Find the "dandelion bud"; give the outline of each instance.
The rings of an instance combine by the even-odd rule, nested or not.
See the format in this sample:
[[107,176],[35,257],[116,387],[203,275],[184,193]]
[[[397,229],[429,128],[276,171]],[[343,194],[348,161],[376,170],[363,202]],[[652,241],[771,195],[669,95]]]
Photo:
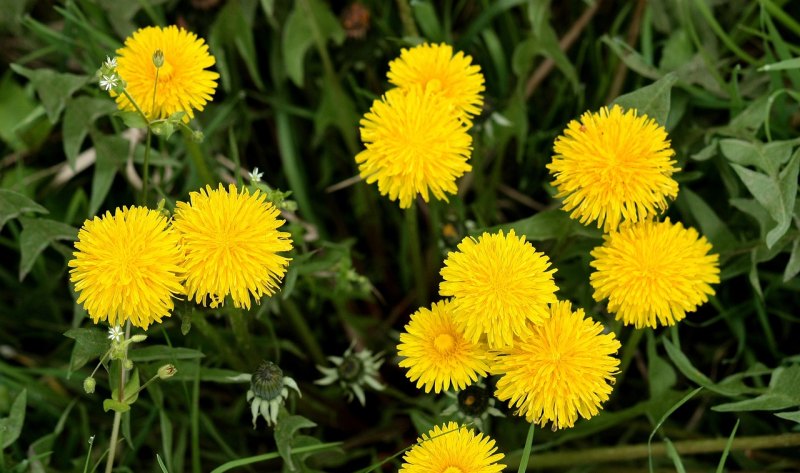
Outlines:
[[90,394],[94,393],[96,385],[96,380],[92,377],[88,377],[84,379],[83,383],[83,387],[84,391],[88,394]]
[[164,54],[162,50],[158,49],[153,53],[152,59],[153,63],[154,64],[156,68],[160,68],[163,66],[164,62]]
[[147,336],[143,334],[136,334],[131,337],[130,340],[131,343],[138,343],[142,342],[147,339]]
[[177,369],[173,364],[168,364],[160,367],[157,373],[158,377],[163,380],[167,379],[173,376],[177,373]]

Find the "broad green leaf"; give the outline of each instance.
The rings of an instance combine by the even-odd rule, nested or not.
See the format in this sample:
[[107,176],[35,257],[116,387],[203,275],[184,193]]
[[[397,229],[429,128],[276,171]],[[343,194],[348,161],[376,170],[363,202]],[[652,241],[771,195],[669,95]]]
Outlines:
[[201,351],[182,347],[172,347],[165,345],[151,345],[141,348],[137,348],[129,352],[129,358],[135,362],[168,361],[182,359],[196,359],[206,357]]
[[124,110],[115,112],[114,115],[122,120],[125,125],[130,128],[141,128],[143,129],[148,127],[148,123],[145,119],[139,112],[135,111],[126,111]]
[[292,455],[292,450],[295,436],[299,429],[315,427],[317,424],[304,417],[296,415],[291,415],[282,417],[275,428],[274,436],[279,453],[284,460],[289,466],[290,470],[294,470]]
[[58,221],[40,218],[36,218],[20,217],[23,229],[20,235],[20,249],[21,257],[19,273],[19,279],[21,282],[31,269],[36,259],[43,250],[54,241],[59,240],[75,240],[77,237],[77,230],[73,227]]
[[775,415],[778,417],[798,423],[800,423],[800,410],[798,411],[788,412],[776,413]]
[[119,136],[109,135],[102,135],[93,133],[92,137],[96,154],[96,160],[92,182],[91,195],[88,210],[88,216],[90,217],[95,215],[102,205],[112,185],[114,178],[121,166],[123,166],[128,155],[130,143],[125,139]]
[[99,117],[113,113],[117,108],[115,103],[110,98],[96,98],[85,96],[80,96],[68,102],[65,110],[63,124],[63,148],[69,164],[72,169],[75,170],[75,161],[79,152],[83,142],[94,122]]
[[714,211],[703,199],[686,187],[683,187],[677,198],[686,202],[692,214],[700,228],[702,234],[712,243],[714,252],[723,252],[736,246],[737,240],[725,223],[718,217]]
[[699,161],[705,161],[712,158],[717,155],[719,147],[719,142],[717,139],[713,139],[708,145],[698,152],[690,156],[692,160]]
[[671,32],[664,45],[659,66],[662,71],[671,71],[679,69],[691,61],[695,54],[695,50],[690,37],[685,30],[679,28]]
[[729,200],[730,204],[734,207],[752,217],[758,222],[761,236],[763,239],[770,227],[774,226],[774,221],[770,216],[766,209],[758,202],[754,199],[735,198]]
[[676,374],[671,365],[657,355],[656,348],[655,338],[652,331],[647,331],[647,338],[648,379],[650,391],[650,398],[660,398],[673,387],[677,380]]
[[[282,48],[283,58],[287,74],[296,85],[302,86],[304,77],[304,61],[307,51],[314,43],[314,33],[316,29],[325,41],[332,40],[337,44],[341,44],[345,38],[345,34],[337,18],[330,10],[330,6],[317,0],[310,0],[306,3],[297,1],[284,27],[282,41]],[[311,11],[306,11],[303,5],[309,5]]]
[[7,221],[18,216],[23,213],[27,212],[48,213],[46,209],[32,200],[22,194],[6,189],[0,189],[0,231]]
[[720,412],[755,411],[760,410],[777,410],[800,406],[800,366],[796,365],[786,367],[780,367],[775,369],[766,392],[754,398],[742,401],[727,403],[712,407],[712,410]]
[[105,413],[111,410],[115,412],[124,413],[130,411],[130,404],[128,403],[109,398],[103,401],[103,408]]
[[781,166],[791,158],[793,148],[796,143],[793,141],[774,141],[766,144],[759,142],[746,141],[737,139],[724,139],[719,142],[722,154],[731,162],[744,166],[754,166],[765,172],[768,176],[776,176]]
[[4,418],[0,419],[0,455],[5,448],[14,444],[20,436],[24,422],[27,402],[27,390],[23,389],[17,396],[14,401],[9,412],[9,416]]
[[26,93],[24,89],[17,83],[12,73],[8,71],[0,81],[0,138],[17,152],[25,151],[39,146],[45,137],[39,138],[38,128],[44,124],[44,131],[49,131],[51,125],[44,117],[44,110],[31,95]]
[[644,77],[656,80],[662,77],[662,73],[650,63],[640,54],[623,40],[621,38],[611,37],[605,35],[601,37],[601,41],[607,45],[612,51],[618,57],[631,69]]
[[356,112],[355,105],[351,97],[343,91],[337,85],[325,83],[320,92],[322,96],[319,107],[314,114],[314,131],[313,144],[315,147],[319,145],[325,136],[325,132],[329,126],[337,127],[343,136],[352,135],[352,139],[356,139],[355,133],[358,129],[359,116]]
[[16,64],[11,64],[12,70],[30,80],[46,111],[49,119],[51,123],[56,123],[62,110],[64,109],[66,102],[78,89],[88,82],[89,77],[65,73],[60,73],[50,69],[39,69],[33,70],[25,68]]
[[421,30],[423,36],[429,41],[434,42],[438,42],[444,40],[441,24],[432,3],[428,1],[423,1],[417,0],[411,2],[411,7],[415,18]]
[[752,137],[759,128],[763,125],[765,117],[765,113],[769,105],[768,94],[763,94],[754,101],[732,120],[728,126],[716,130],[721,134],[739,137],[744,139]]
[[671,90],[677,79],[677,74],[670,73],[665,75],[654,83],[627,94],[617,97],[612,103],[616,104],[627,109],[636,109],[638,115],[646,115],[654,120],[662,126],[666,126],[670,107]]
[[591,238],[601,238],[602,233],[598,229],[582,225],[578,222],[570,218],[568,213],[558,209],[552,209],[537,213],[532,216],[522,220],[505,224],[492,228],[492,231],[503,230],[507,232],[513,228],[517,235],[524,235],[528,241],[538,241],[562,238],[570,236],[579,236]]
[[110,347],[110,341],[106,332],[96,328],[74,328],[65,332],[64,336],[75,340],[75,345],[72,352],[69,368],[68,377],[75,371],[79,369],[92,360],[101,357],[107,352]]
[[682,374],[695,383],[711,391],[722,395],[731,397],[740,395],[746,392],[752,392],[752,388],[747,387],[742,382],[736,383],[730,382],[716,384],[709,378],[694,367],[691,362],[681,350],[665,338],[663,343],[669,357]]

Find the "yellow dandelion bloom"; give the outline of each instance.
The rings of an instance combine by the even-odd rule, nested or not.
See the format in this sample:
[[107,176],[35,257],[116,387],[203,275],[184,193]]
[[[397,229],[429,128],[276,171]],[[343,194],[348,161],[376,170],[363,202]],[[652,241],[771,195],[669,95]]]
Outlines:
[[361,138],[367,148],[355,157],[361,176],[368,183],[378,182],[379,192],[393,200],[400,200],[400,208],[408,208],[418,193],[427,202],[431,193],[439,200],[448,200],[446,194],[457,193],[456,179],[472,168],[467,162],[470,156],[472,140],[465,127],[461,125],[454,110],[437,94],[416,87],[407,90],[393,89],[387,92],[382,100],[375,100],[371,109],[361,120]]
[[290,234],[277,230],[285,221],[278,219],[279,212],[272,203],[265,201],[266,196],[258,191],[251,195],[247,189],[240,192],[231,184],[227,191],[221,183],[216,191],[209,187],[190,193],[190,203],[178,202],[176,207],[173,226],[178,233],[185,253],[186,287],[189,298],[206,306],[207,298],[211,298],[211,308],[221,305],[227,295],[231,296],[235,307],[250,309],[252,295],[258,303],[262,296],[274,294],[286,271],[289,259],[277,253],[292,250]]
[[598,301],[608,298],[608,310],[627,325],[633,325],[637,328],[673,325],[708,300],[708,296],[714,294],[714,289],[709,285],[719,283],[718,254],[710,254],[711,244],[693,228],[684,228],[681,223],[672,223],[667,219],[663,222],[648,221],[622,226],[618,231],[605,235],[603,245],[594,249],[591,254],[594,259],[590,264],[596,270],[589,278],[594,291],[594,299]]
[[483,102],[482,93],[485,89],[483,76],[478,65],[472,65],[472,57],[459,51],[454,56],[452,46],[444,44],[422,44],[410,49],[402,49],[400,57],[390,62],[388,76],[389,82],[401,88],[410,88],[415,86],[441,93],[459,111],[463,120],[470,126],[470,117],[480,114]]
[[411,321],[405,326],[405,332],[400,334],[400,343],[397,348],[400,356],[405,358],[398,365],[408,369],[407,377],[412,381],[416,381],[416,388],[424,388],[426,393],[432,389],[437,393],[450,388],[451,384],[455,389],[460,390],[478,380],[478,376],[485,376],[489,369],[489,355],[484,345],[467,341],[457,328],[453,320],[452,305],[450,301],[440,301],[432,305],[431,309],[421,308],[411,316]]
[[499,354],[493,373],[503,375],[497,382],[496,397],[502,401],[508,400],[510,407],[517,408],[517,414],[525,417],[527,421],[543,426],[550,422],[553,430],[574,426],[578,416],[588,419],[599,412],[600,404],[609,398],[619,362],[613,355],[619,350],[620,344],[613,333],[603,334],[603,326],[589,318],[585,318],[583,310],[572,311],[570,302],[558,301],[550,307],[552,316],[542,324],[534,327],[530,335]]
[[571,121],[564,133],[556,139],[554,147],[555,155],[547,166],[556,179],[552,182],[558,191],[557,197],[563,198],[563,209],[571,212],[570,216],[584,224],[596,221],[598,227],[607,232],[616,229],[623,220],[635,222],[655,215],[667,208],[667,198],[673,199],[677,196],[678,184],[671,176],[679,170],[675,166],[674,154],[664,128],[645,115],[637,115],[636,110],[624,111],[616,105],[609,110],[604,107],[597,113],[586,112],[579,121]]
[[548,304],[556,301],[555,293],[557,289],[553,279],[554,269],[549,269],[550,263],[546,255],[537,251],[523,236],[516,236],[512,229],[506,236],[502,230],[496,234],[485,233],[477,240],[467,236],[458,246],[458,251],[449,253],[440,272],[443,279],[438,293],[443,296],[452,296],[456,323],[470,341],[477,342],[484,333],[491,349],[513,345],[515,337],[520,337],[530,331],[529,321],[535,324],[542,323],[549,315]]
[[115,209],[114,214],[108,212],[101,218],[96,217],[85,221],[79,232],[73,259],[69,261],[70,279],[79,295],[77,302],[83,305],[95,323],[106,319],[111,326],[121,325],[127,321],[143,329],[169,315],[174,306],[172,296],[183,292],[181,268],[183,257],[177,235],[169,229],[167,219],[157,211],[141,207]]
[[[186,112],[185,122],[194,117],[194,110],[202,111],[208,101],[212,100],[217,85],[218,73],[204,69],[215,65],[215,58],[208,53],[208,48],[203,39],[190,32],[173,25],[165,28],[157,27],[146,27],[138,30],[126,39],[124,46],[116,51],[118,64],[117,72],[126,84],[126,90],[150,119],[165,118],[179,111]],[[124,95],[116,95],[116,101],[121,110],[136,110]],[[154,53],[159,50],[163,53],[163,65],[157,69],[153,61]],[[158,79],[154,101],[153,97],[156,74]]]
[[505,456],[501,453],[497,453],[497,448],[493,439],[481,433],[475,434],[474,430],[461,426],[455,422],[450,422],[441,426],[436,426],[426,434],[419,438],[418,442],[403,457],[404,462],[398,473],[500,473],[506,466],[499,463]]

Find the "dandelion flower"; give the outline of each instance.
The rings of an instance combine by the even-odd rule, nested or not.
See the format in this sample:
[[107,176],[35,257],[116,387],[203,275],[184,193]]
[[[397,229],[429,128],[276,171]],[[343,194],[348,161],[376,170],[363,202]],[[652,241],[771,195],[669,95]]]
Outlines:
[[648,221],[623,226],[617,231],[605,236],[603,245],[594,249],[591,254],[594,259],[590,264],[596,270],[589,278],[594,291],[594,299],[598,301],[608,298],[608,310],[627,325],[633,325],[637,328],[673,325],[708,300],[708,296],[714,294],[714,289],[709,285],[719,283],[718,254],[710,254],[711,244],[693,228],[684,228],[681,223],[672,223],[667,219],[663,222]]
[[674,154],[664,128],[645,115],[637,115],[636,110],[624,111],[616,105],[609,110],[604,107],[597,113],[586,112],[579,121],[572,120],[563,134],[557,138],[554,147],[555,155],[547,166],[555,178],[553,184],[558,190],[557,197],[563,198],[563,209],[571,212],[570,216],[584,224],[596,221],[598,227],[606,231],[615,230],[623,220],[634,222],[656,215],[667,207],[667,198],[673,199],[677,196],[678,184],[671,176],[679,170],[675,166]]
[[403,457],[404,462],[398,473],[500,473],[506,466],[499,463],[505,456],[501,453],[497,453],[497,448],[493,439],[480,433],[476,434],[472,430],[453,422],[440,426],[436,426],[426,434],[419,438],[417,443]]
[[214,190],[209,186],[197,192],[190,193],[190,203],[178,202],[176,207],[173,226],[178,233],[186,255],[186,289],[189,298],[206,305],[207,298],[211,298],[211,308],[221,305],[227,295],[231,296],[235,307],[251,308],[251,294],[259,303],[261,296],[274,294],[290,260],[278,253],[293,249],[289,234],[277,230],[285,221],[278,219],[279,211],[270,203],[265,201],[265,195],[257,191],[251,195],[247,189],[238,192],[236,186],[230,185],[228,191],[220,184],[218,189]]
[[465,335],[466,339],[476,342],[485,333],[489,347],[494,349],[512,345],[515,336],[522,336],[530,330],[528,320],[538,325],[550,315],[546,304],[554,302],[557,288],[553,280],[554,269],[549,269],[549,259],[525,240],[524,236],[517,237],[512,229],[506,236],[502,230],[495,234],[484,233],[478,240],[468,236],[458,246],[458,250],[449,254],[440,273],[443,278],[439,291],[441,296],[454,296],[453,303],[456,323]]
[[[203,40],[192,33],[173,25],[163,28],[153,26],[140,29],[127,38],[123,47],[117,50],[117,73],[125,82],[127,91],[149,119],[165,118],[180,111],[187,113],[183,120],[187,121],[194,116],[194,110],[202,111],[207,102],[211,100],[217,86],[218,73],[204,69],[215,65],[215,59],[208,51],[208,47]],[[136,110],[125,96],[113,94],[120,108],[124,110]],[[154,63],[154,55],[160,51],[163,56],[163,64],[158,69]],[[155,101],[153,97],[156,76],[159,80],[155,92]]]
[[597,414],[601,403],[607,400],[611,392],[619,360],[613,356],[621,346],[613,334],[603,334],[603,325],[584,317],[583,309],[572,312],[570,303],[559,301],[551,306],[551,317],[542,324],[532,327],[532,333],[526,338],[520,340],[512,347],[500,353],[493,373],[503,375],[497,382],[496,396],[500,401],[505,401],[529,422],[543,426],[550,421],[554,430],[573,426],[579,415],[587,419]]
[[408,369],[407,377],[421,389],[424,385],[425,392],[430,392],[432,388],[436,393],[449,389],[450,385],[460,390],[478,380],[478,376],[485,376],[489,369],[489,354],[483,345],[469,341],[461,334],[453,320],[452,303],[448,301],[440,301],[432,305],[431,309],[421,308],[411,316],[411,321],[405,326],[405,332],[400,334],[400,343],[397,348],[400,356],[405,358],[398,365]]
[[467,162],[470,156],[472,140],[465,127],[461,125],[456,113],[441,96],[415,86],[407,90],[393,89],[387,92],[382,100],[376,100],[367,114],[361,120],[361,137],[367,148],[355,157],[361,176],[368,183],[378,182],[379,192],[394,201],[399,199],[401,208],[408,208],[418,193],[427,202],[431,192],[437,199],[447,201],[447,194],[457,193],[456,179],[472,168]]
[[141,207],[115,209],[114,214],[108,212],[101,218],[95,217],[85,222],[79,232],[73,259],[69,261],[70,279],[79,295],[77,302],[83,304],[95,324],[104,319],[113,327],[129,321],[135,326],[146,329],[151,324],[169,315],[174,306],[172,296],[183,292],[181,263],[183,258],[177,235],[167,227],[167,219],[157,211]]
[[461,118],[469,125],[471,117],[480,114],[483,102],[484,78],[478,65],[473,65],[471,57],[459,51],[454,56],[452,46],[445,44],[424,44],[408,49],[402,49],[400,57],[389,63],[388,81],[401,88],[410,88],[415,86],[441,93],[460,113]]

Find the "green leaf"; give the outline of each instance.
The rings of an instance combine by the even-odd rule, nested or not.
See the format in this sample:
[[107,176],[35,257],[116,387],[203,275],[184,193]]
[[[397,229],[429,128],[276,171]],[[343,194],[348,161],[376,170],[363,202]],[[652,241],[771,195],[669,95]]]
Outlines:
[[69,368],[68,378],[75,371],[79,369],[90,361],[103,355],[109,350],[111,342],[106,332],[96,328],[74,328],[65,332],[64,336],[75,340],[75,345],[72,352]]
[[1,231],[7,221],[18,216],[23,213],[28,212],[48,213],[47,209],[20,193],[6,189],[0,189],[0,229]]
[[38,147],[47,136],[52,125],[45,117],[45,112],[32,95],[27,93],[16,81],[12,73],[7,72],[0,81],[0,138],[17,152],[23,152]]
[[765,172],[768,176],[773,176],[777,175],[781,165],[787,162],[791,157],[792,150],[795,144],[793,140],[779,141],[774,141],[766,144],[759,142],[752,142],[736,139],[724,139],[720,141],[720,150],[725,157],[732,162],[744,166],[754,166]]
[[92,137],[96,154],[96,160],[92,182],[92,186],[88,212],[89,217],[94,216],[102,205],[111,188],[114,178],[121,166],[123,166],[128,156],[130,143],[125,139],[119,136],[109,135],[102,135],[92,133]]
[[715,252],[723,252],[736,246],[737,242],[736,238],[724,222],[718,217],[714,211],[703,199],[686,187],[683,187],[678,195],[678,199],[686,202],[702,233],[712,244]]
[[6,448],[14,444],[19,437],[24,423],[27,398],[27,390],[23,389],[17,396],[11,406],[8,417],[0,419],[0,453]]
[[601,238],[602,233],[598,229],[582,225],[573,219],[569,218],[569,214],[559,209],[552,209],[537,213],[530,217],[513,222],[497,226],[492,228],[493,232],[501,229],[507,232],[513,228],[517,235],[524,235],[528,241],[541,241],[551,239],[557,239],[572,236],[579,236],[591,238]]
[[351,97],[343,91],[337,85],[329,84],[321,88],[322,99],[319,106],[314,115],[314,129],[313,146],[318,146],[324,138],[324,134],[327,128],[332,125],[340,130],[344,137],[352,134],[354,139],[356,138],[353,130],[358,130],[358,123],[359,117],[356,112],[355,105]]
[[682,374],[695,383],[711,391],[722,395],[731,397],[740,395],[744,393],[751,392],[753,389],[743,384],[740,378],[737,379],[738,383],[730,380],[716,384],[709,378],[694,367],[682,351],[668,340],[664,338],[663,343],[669,357]]
[[735,198],[729,200],[730,204],[734,207],[752,217],[758,222],[761,237],[763,238],[766,234],[769,228],[773,227],[774,221],[763,206],[754,199]]
[[648,379],[651,399],[662,397],[666,393],[674,386],[677,380],[676,373],[670,365],[656,354],[655,339],[652,331],[647,331],[647,338]]
[[672,442],[667,438],[664,439],[665,447],[665,451],[668,458],[671,459],[675,468],[677,473],[686,473],[686,470],[681,460],[680,455]]
[[180,347],[172,347],[165,345],[152,345],[141,348],[130,350],[129,357],[133,362],[168,361],[182,359],[196,359],[206,357],[203,353],[197,350]]
[[788,420],[798,423],[800,423],[800,409],[799,411],[789,412],[776,413],[775,416]]
[[292,459],[292,451],[294,438],[299,429],[314,427],[318,425],[305,417],[294,415],[290,415],[281,418],[277,424],[275,429],[274,436],[279,453],[284,460],[289,466],[290,470],[294,470],[294,465]]
[[302,86],[304,77],[304,61],[307,51],[314,43],[314,33],[316,29],[324,41],[332,40],[337,44],[341,44],[345,38],[345,34],[337,18],[331,11],[329,6],[317,0],[309,0],[310,12],[306,11],[302,2],[295,2],[295,7],[289,16],[284,27],[282,41],[282,50],[284,63],[288,77],[298,86]]
[[800,406],[800,366],[796,365],[786,367],[779,367],[774,370],[768,387],[766,392],[754,398],[741,401],[722,404],[712,407],[712,410],[720,412],[730,412],[785,409],[792,407]]
[[19,273],[19,279],[21,282],[31,269],[36,259],[43,250],[54,241],[59,240],[75,240],[77,237],[77,230],[73,227],[58,221],[40,218],[36,218],[20,217],[23,229],[20,235],[20,249],[21,257]]
[[740,423],[740,419],[737,419],[737,422],[732,430],[725,447],[721,455],[720,461],[716,470],[716,473],[724,473],[724,467],[734,439]]
[[762,72],[797,69],[800,68],[800,58],[792,58],[765,65],[757,69]]
[[120,401],[113,399],[105,399],[103,402],[103,406],[104,412],[109,412],[107,411],[112,410],[116,412],[123,413],[130,411],[130,404]]
[[518,77],[527,77],[533,66],[535,57],[539,55],[552,59],[555,64],[566,77],[576,93],[580,88],[580,84],[574,67],[560,47],[555,33],[550,25],[547,23],[543,29],[543,36],[536,36],[530,37],[517,45],[514,50],[512,56],[512,69]]
[[146,119],[137,111],[117,111],[114,115],[122,120],[125,125],[130,128],[148,128],[148,123]]
[[411,8],[424,37],[431,42],[438,42],[444,40],[441,24],[432,3],[427,1],[417,1],[411,1]]
[[603,35],[600,40],[604,43],[631,69],[644,77],[656,80],[662,77],[662,73],[645,59],[645,58],[629,45],[622,38],[610,37],[607,35]]
[[253,35],[253,22],[255,15],[257,4],[254,0],[232,0],[227,2],[220,12],[216,14],[216,19],[209,36],[209,42],[216,57],[221,58],[219,69],[226,89],[230,88],[225,72],[228,68],[225,57],[225,45],[234,45],[239,55],[242,59],[251,78],[259,90],[264,90],[264,85],[259,71],[258,56]]
[[46,111],[49,119],[51,123],[56,123],[62,110],[64,109],[66,102],[78,89],[88,82],[89,76],[82,76],[66,73],[60,73],[50,69],[41,69],[31,70],[15,64],[11,64],[12,70],[30,80]]
[[671,90],[678,78],[675,73],[668,73],[654,83],[627,94],[617,97],[612,103],[627,109],[636,109],[638,115],[646,115],[654,120],[662,126],[666,126],[670,108]]
[[783,281],[787,282],[796,276],[800,271],[800,238],[795,238],[793,244],[789,260],[785,269],[783,277]]
[[83,142],[94,122],[97,118],[113,113],[117,108],[115,103],[111,100],[106,98],[102,99],[85,96],[80,96],[68,102],[64,115],[63,126],[63,148],[69,164],[72,169],[75,170],[75,162]]

